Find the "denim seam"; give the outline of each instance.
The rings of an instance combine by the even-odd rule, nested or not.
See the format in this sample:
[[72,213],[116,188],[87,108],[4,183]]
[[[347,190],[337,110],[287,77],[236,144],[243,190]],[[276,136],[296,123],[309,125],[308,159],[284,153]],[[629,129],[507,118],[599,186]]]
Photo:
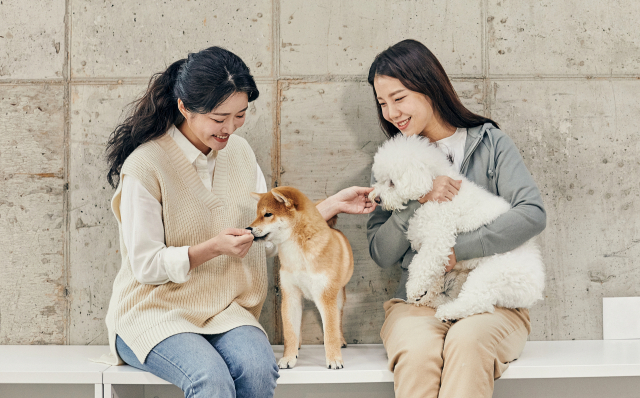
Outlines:
[[190,382],[192,394],[193,396],[196,393],[193,381],[185,371],[178,365],[174,363],[169,359],[165,356],[163,355],[159,352],[152,350],[151,352],[155,353],[157,355],[166,361],[180,371]]

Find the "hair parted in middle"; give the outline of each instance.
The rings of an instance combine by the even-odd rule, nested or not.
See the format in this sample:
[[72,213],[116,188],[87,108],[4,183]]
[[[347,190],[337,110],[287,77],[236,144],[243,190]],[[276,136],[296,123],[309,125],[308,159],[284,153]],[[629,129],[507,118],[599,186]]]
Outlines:
[[467,128],[489,123],[499,128],[497,123],[490,119],[476,114],[468,110],[461,102],[444,69],[433,53],[421,43],[415,40],[407,39],[388,48],[376,56],[369,70],[368,81],[372,87],[380,124],[387,137],[392,137],[401,132],[393,124],[384,119],[381,107],[376,98],[374,80],[377,75],[382,75],[398,79],[407,89],[426,95],[431,101],[434,110],[441,118],[452,126]]
[[193,113],[207,114],[220,105],[236,92],[247,93],[249,103],[258,98],[259,92],[248,67],[238,56],[223,48],[214,46],[195,53],[189,54],[187,58],[176,61],[165,70],[152,76],[144,95],[132,103],[132,111],[125,121],[116,127],[109,138],[106,153],[109,168],[107,179],[110,185],[115,188],[119,184],[121,167],[126,159],[138,146],[161,136],[173,125],[179,125],[184,119],[178,108],[178,99],[182,100],[186,110]]

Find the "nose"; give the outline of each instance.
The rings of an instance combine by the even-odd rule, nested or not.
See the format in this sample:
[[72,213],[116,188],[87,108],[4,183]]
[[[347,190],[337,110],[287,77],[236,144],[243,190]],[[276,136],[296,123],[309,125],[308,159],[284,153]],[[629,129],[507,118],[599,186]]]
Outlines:
[[235,131],[236,127],[234,123],[233,119],[228,120],[230,121],[224,123],[223,127],[221,128],[221,132],[225,133],[226,134],[231,134]]
[[378,196],[377,196],[374,198],[374,202],[378,204],[381,204],[381,198]]
[[392,104],[389,104],[387,105],[389,118],[393,120],[401,116],[402,113],[399,110],[396,106]]
[[251,227],[247,227],[244,229],[250,230],[248,231],[253,231],[253,228]]

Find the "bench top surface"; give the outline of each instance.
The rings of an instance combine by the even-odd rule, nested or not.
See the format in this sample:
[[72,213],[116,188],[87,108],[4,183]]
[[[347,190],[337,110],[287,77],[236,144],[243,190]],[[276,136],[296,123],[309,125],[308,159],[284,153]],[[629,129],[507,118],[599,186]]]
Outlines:
[[[149,373],[127,366],[112,366],[91,362],[88,358],[96,358],[108,352],[108,346],[0,346],[0,383],[91,384],[167,384],[169,383]],[[523,353],[503,375],[502,379],[605,377],[624,376],[640,376],[640,340],[587,340],[583,341],[543,341],[527,342]],[[279,384],[353,383],[393,382],[393,375],[387,368],[387,357],[382,345],[374,344],[350,345],[342,350],[345,368],[340,370],[325,369],[324,347],[320,345],[306,345],[301,348],[296,368],[280,370]],[[273,346],[277,359],[282,356],[283,346]]]
[[0,345],[0,383],[61,384],[102,384],[102,373],[110,367],[110,365],[92,362],[88,358],[96,358],[108,351],[108,346],[38,345]]
[[[584,340],[582,341],[544,341],[528,342],[520,358],[511,364],[508,370],[503,374],[502,379],[557,378],[640,376],[640,340]],[[393,375],[387,368],[387,357],[382,345],[359,344],[350,346],[342,350],[345,368],[340,370],[330,370],[325,368],[324,347],[320,345],[303,346],[299,353],[299,358],[295,368],[280,371],[279,384],[351,383],[393,382]],[[107,369],[104,373],[104,382],[111,384],[169,384],[155,376],[128,366],[120,366]],[[277,358],[282,357],[283,346],[273,346]]]

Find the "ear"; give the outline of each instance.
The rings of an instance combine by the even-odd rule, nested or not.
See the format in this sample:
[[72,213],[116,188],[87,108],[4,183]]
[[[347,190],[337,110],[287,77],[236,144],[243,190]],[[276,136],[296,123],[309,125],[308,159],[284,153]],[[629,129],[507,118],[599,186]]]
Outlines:
[[253,198],[257,201],[259,201],[262,197],[265,194],[254,193],[256,192],[251,192],[250,194],[252,198]]
[[291,207],[292,203],[290,199],[289,199],[280,192],[276,189],[278,188],[272,188],[271,192],[277,201],[281,203],[284,203],[286,207]]

